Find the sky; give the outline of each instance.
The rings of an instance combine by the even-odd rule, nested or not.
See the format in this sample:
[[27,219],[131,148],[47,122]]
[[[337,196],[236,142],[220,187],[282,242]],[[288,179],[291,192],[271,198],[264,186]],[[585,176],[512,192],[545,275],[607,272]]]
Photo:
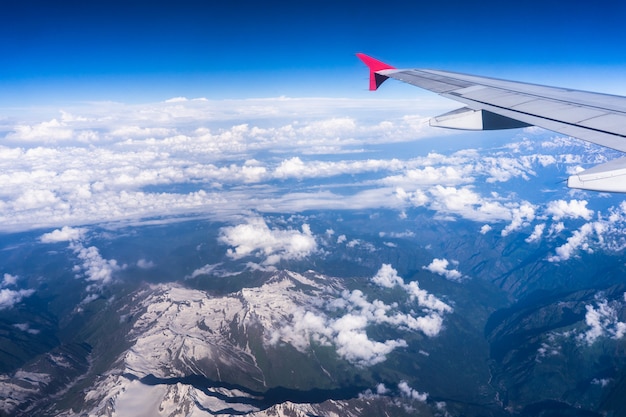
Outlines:
[[[624,18],[626,7],[623,2],[610,0],[580,3],[533,0],[515,4],[499,1],[385,1],[256,1],[238,0],[217,2],[195,1],[63,1],[4,0],[0,17],[0,107],[10,107],[101,100],[143,103],[180,96],[217,98],[278,97],[366,97],[367,75],[354,54],[361,51],[401,67],[428,67],[584,88],[613,89],[626,90],[622,77],[626,66]],[[416,90],[387,87],[382,94],[406,97],[417,94]]]

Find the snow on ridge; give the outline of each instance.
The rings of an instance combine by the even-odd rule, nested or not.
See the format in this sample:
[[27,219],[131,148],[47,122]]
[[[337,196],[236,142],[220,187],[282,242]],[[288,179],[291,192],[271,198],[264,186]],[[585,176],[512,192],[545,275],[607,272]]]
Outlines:
[[[253,415],[267,415],[258,404],[249,401],[251,393],[211,386],[210,381],[223,381],[222,376],[227,375],[226,382],[258,381],[257,391],[267,387],[264,370],[256,362],[256,351],[249,346],[268,351],[281,349],[281,344],[290,344],[306,356],[311,340],[335,346],[338,357],[358,366],[368,366],[384,361],[391,351],[408,345],[403,339],[380,341],[370,339],[365,331],[370,322],[383,323],[407,331],[419,330],[432,337],[439,331],[445,310],[440,311],[419,301],[421,315],[399,313],[397,303],[387,305],[378,300],[370,301],[361,290],[348,291],[337,279],[310,272],[277,271],[262,286],[246,288],[223,296],[212,296],[205,292],[171,283],[154,286],[137,300],[137,319],[129,335],[133,344],[119,359],[118,366],[100,379],[84,397],[97,415],[110,406],[121,415],[135,415],[137,404],[133,397],[142,396],[156,409],[188,415],[202,414],[199,407],[217,414],[226,409]],[[180,379],[192,375],[207,378],[208,388],[199,390]],[[140,383],[144,377],[168,380],[152,386]],[[271,408],[272,412],[288,412],[293,407],[278,405]],[[262,337],[257,343],[251,343],[253,337]],[[336,320],[328,318],[338,313],[342,313]],[[312,336],[315,329],[319,330],[317,338]],[[300,343],[301,337],[307,338],[307,343]],[[324,325],[332,334],[326,336]]]

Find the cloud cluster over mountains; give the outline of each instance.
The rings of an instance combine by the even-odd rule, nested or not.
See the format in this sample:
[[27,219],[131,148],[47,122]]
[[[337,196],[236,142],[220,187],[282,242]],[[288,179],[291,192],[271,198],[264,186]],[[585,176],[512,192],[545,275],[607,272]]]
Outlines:
[[32,289],[18,289],[16,288],[19,278],[18,276],[13,275],[6,273],[4,273],[2,281],[0,283],[0,311],[12,308],[15,305],[20,302],[25,298],[30,296],[36,292]]
[[302,231],[290,230],[270,229],[262,218],[254,217],[247,220],[247,223],[231,227],[222,228],[221,232],[220,241],[233,247],[227,250],[227,256],[236,259],[252,255],[264,257],[262,264],[272,265],[286,259],[301,259],[317,250],[317,243],[308,224],[302,225]]
[[[375,276],[370,279],[371,283],[383,289],[390,289],[399,286],[405,291],[407,298],[403,304],[408,307],[401,308],[399,303],[388,304],[378,299],[372,301],[360,290],[343,290],[339,297],[328,296],[308,306],[295,308],[290,314],[290,318],[270,336],[270,343],[286,342],[303,351],[307,349],[312,342],[324,345],[334,345],[339,356],[355,364],[362,366],[370,366],[384,361],[393,350],[407,346],[407,342],[402,338],[379,341],[370,338],[367,333],[367,328],[374,324],[390,326],[402,330],[412,332],[420,332],[429,337],[435,337],[441,332],[445,314],[452,312],[452,307],[420,287],[418,281],[412,281],[406,284],[391,265],[383,264]],[[406,308],[409,312],[403,313]]]
[[79,262],[75,265],[74,270],[77,277],[85,279],[89,284],[87,289],[90,294],[86,300],[88,301],[96,297],[100,289],[105,285],[111,283],[114,279],[114,274],[126,268],[126,265],[121,265],[114,259],[106,259],[102,257],[97,247],[85,245],[87,229],[83,228],[74,228],[66,226],[61,229],[56,229],[51,232],[43,234],[40,238],[40,242],[49,244],[56,243],[67,242],[69,248],[74,254]]
[[[482,148],[468,144],[457,151],[422,149],[419,140],[445,136],[447,143],[455,143],[449,131],[428,127],[427,119],[408,112],[436,107],[433,103],[410,101],[319,99],[272,99],[216,101],[178,98],[159,103],[128,105],[117,103],[95,103],[50,114],[44,111],[30,115],[28,120],[15,116],[1,121],[3,144],[0,148],[0,223],[4,232],[155,218],[175,219],[198,215],[227,219],[254,211],[261,213],[291,213],[309,210],[396,209],[401,213],[414,207],[433,211],[439,218],[453,220],[461,218],[480,223],[480,233],[527,233],[527,243],[559,242],[549,260],[557,262],[569,259],[581,250],[614,249],[620,245],[614,236],[624,224],[624,209],[618,202],[608,207],[602,195],[569,191],[560,184],[547,188],[545,175],[552,180],[605,160],[604,151],[575,139],[556,137],[537,128],[518,133],[501,132],[501,144]],[[244,225],[221,236],[226,241],[232,238],[233,257],[242,256],[250,244],[252,254],[266,251],[257,244],[240,242]],[[276,249],[266,262],[271,264],[298,251],[281,245],[283,237],[275,238]],[[315,249],[303,234],[291,244],[302,244],[301,254]],[[478,138],[485,133],[473,133],[461,139]]]

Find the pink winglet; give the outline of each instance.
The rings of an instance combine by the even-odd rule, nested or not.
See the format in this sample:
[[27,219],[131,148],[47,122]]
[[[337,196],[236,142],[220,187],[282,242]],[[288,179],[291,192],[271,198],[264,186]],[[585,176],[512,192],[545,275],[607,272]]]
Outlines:
[[395,67],[389,65],[381,61],[375,59],[369,56],[362,53],[357,53],[356,56],[360,59],[367,65],[370,70],[370,85],[369,89],[372,91],[376,90],[388,77],[375,72],[382,70],[389,69],[395,69]]

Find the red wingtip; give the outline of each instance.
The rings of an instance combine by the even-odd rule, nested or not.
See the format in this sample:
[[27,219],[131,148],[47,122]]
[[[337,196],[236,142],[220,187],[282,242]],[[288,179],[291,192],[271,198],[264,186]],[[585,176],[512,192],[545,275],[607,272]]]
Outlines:
[[377,89],[388,77],[375,72],[388,69],[395,69],[395,67],[389,65],[381,61],[375,59],[369,56],[362,53],[357,53],[356,56],[366,64],[370,70],[370,90],[373,91]]

